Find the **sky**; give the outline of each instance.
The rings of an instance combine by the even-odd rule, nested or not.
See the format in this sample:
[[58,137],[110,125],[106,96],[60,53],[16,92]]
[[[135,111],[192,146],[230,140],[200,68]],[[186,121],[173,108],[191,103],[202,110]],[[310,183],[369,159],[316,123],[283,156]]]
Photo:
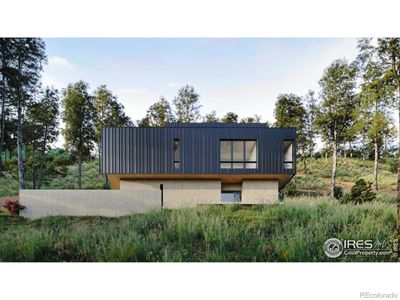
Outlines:
[[310,88],[319,93],[318,82],[324,71],[332,61],[339,58],[353,59],[357,56],[356,39],[348,38],[228,38],[191,39],[179,38],[104,38],[100,39],[88,38],[52,38],[45,39],[48,62],[44,69],[42,80],[43,84],[55,87],[60,90],[71,83],[81,80],[88,82],[92,90],[104,83],[125,107],[127,114],[135,121],[145,116],[147,108],[164,95],[170,102],[177,94],[179,88],[187,84],[193,86],[200,97],[202,115],[215,110],[220,118],[229,111],[237,113],[240,118],[257,114],[262,116],[262,121],[274,122],[273,111],[277,96],[282,93],[294,93],[302,97]]

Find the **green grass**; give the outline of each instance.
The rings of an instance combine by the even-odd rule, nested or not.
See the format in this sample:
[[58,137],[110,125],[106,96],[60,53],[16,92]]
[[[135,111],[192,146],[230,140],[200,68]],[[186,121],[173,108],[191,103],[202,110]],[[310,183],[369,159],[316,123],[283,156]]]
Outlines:
[[360,206],[340,205],[324,197],[314,198],[288,198],[285,205],[242,207],[236,205],[230,206],[215,206],[159,212],[116,218],[92,217],[50,217],[27,222],[24,218],[0,215],[0,261],[93,261],[97,262],[118,261],[196,261],[233,261],[237,262],[248,261],[285,261],[298,262],[331,261],[396,261],[393,257],[341,257],[337,259],[330,259],[323,254],[322,246],[326,239],[333,237],[341,239],[359,239],[390,240],[395,238],[396,217],[395,205],[381,201]]
[[[308,167],[307,176],[303,173],[303,164],[300,160],[297,164],[297,173],[295,181],[297,188],[302,191],[313,191],[317,190],[325,193],[329,193],[331,176],[332,164],[331,158],[322,158],[318,159],[308,159],[307,163]],[[362,179],[366,180],[368,182],[373,182],[374,178],[373,173],[373,161],[360,159],[356,158],[344,160],[343,158],[338,158],[337,177],[337,184],[342,187],[347,191],[351,188],[357,180]],[[397,174],[390,171],[390,167],[388,162],[380,161],[379,167],[378,180],[379,193],[395,195],[396,193],[396,186]]]

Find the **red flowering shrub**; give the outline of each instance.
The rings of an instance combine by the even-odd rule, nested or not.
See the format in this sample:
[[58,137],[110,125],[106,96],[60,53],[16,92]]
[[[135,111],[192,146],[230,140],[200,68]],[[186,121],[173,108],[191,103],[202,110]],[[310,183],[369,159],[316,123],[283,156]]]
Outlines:
[[21,210],[25,208],[25,206],[21,205],[18,200],[17,200],[10,198],[11,199],[6,199],[3,204],[3,207],[7,209],[10,214],[14,215],[18,215],[20,211]]

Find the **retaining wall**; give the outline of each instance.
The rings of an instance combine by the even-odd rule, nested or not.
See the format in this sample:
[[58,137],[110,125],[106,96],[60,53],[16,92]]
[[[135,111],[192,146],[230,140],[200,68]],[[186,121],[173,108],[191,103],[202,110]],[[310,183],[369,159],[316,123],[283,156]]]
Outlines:
[[137,189],[133,191],[131,190],[20,190],[20,203],[27,207],[19,213],[26,218],[38,218],[48,216],[62,215],[69,216],[101,216],[114,217],[139,213],[144,213],[153,210],[161,210],[161,191],[156,189]]

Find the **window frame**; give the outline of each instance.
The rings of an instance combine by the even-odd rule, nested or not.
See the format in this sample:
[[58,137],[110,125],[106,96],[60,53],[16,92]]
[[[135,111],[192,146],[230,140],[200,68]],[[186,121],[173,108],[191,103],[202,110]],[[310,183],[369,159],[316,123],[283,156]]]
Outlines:
[[[219,142],[219,149],[220,153],[219,158],[219,165],[221,170],[234,170],[232,169],[241,170],[253,170],[258,168],[258,143],[257,139],[220,139]],[[255,160],[246,160],[246,142],[255,142],[256,152],[256,156]],[[233,142],[241,142],[243,147],[243,155],[242,160],[234,160],[234,149]],[[230,160],[223,160],[221,159],[222,155],[221,150],[221,142],[230,142]],[[247,163],[248,164],[255,164],[255,168],[246,168]],[[223,164],[226,165],[230,164],[230,168],[223,168],[221,167]],[[235,163],[237,165],[242,163],[243,167],[234,167]]]
[[[285,150],[285,142],[291,142],[292,151],[291,160],[292,161],[287,161],[286,158],[286,151],[283,151],[282,156],[283,154],[283,166],[284,170],[293,170],[294,168],[294,160],[295,162],[294,155],[295,157],[294,150],[294,140],[292,139],[285,139],[283,142],[283,150]],[[291,167],[286,167],[287,164],[291,164]]]
[[[178,138],[174,138],[173,143],[173,160],[174,170],[179,170],[181,165],[180,160],[181,162],[181,146],[180,139]],[[178,152],[178,160],[176,160],[176,151]],[[177,150],[174,149],[177,141]]]
[[[242,191],[240,190],[227,190],[225,191],[221,191],[221,197],[220,199],[221,203],[241,203],[242,201]],[[230,201],[223,201],[222,198],[222,194],[239,194],[240,197],[239,200],[235,201],[236,200]]]

